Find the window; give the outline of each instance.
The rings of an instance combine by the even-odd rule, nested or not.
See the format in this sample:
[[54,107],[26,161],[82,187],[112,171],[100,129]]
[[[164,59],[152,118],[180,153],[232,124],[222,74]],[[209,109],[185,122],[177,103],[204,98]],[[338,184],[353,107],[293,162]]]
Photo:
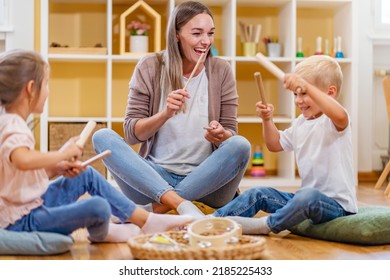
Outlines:
[[0,27],[4,25],[5,25],[5,0],[0,0]]
[[390,0],[382,0],[381,3],[381,23],[385,25],[390,25]]
[[375,29],[380,30],[386,29],[390,29],[390,0],[375,0],[374,11],[374,25]]

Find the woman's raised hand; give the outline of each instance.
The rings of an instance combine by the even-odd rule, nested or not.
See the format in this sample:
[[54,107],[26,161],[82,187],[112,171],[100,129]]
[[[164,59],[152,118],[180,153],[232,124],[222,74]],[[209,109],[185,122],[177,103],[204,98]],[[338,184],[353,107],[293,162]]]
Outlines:
[[190,98],[189,94],[186,90],[182,89],[178,89],[178,90],[173,91],[168,94],[166,105],[166,109],[168,113],[169,117],[173,117],[176,114],[180,112],[185,102],[185,98]]

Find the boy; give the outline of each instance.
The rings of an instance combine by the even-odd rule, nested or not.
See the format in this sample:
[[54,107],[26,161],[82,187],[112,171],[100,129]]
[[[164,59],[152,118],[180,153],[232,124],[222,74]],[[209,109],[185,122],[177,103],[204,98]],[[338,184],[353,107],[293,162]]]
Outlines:
[[[353,165],[352,136],[350,118],[346,110],[337,101],[343,78],[341,69],[336,60],[327,56],[317,55],[308,58],[299,63],[292,74],[286,74],[284,81],[284,86],[293,92],[295,97],[295,103],[301,112],[290,128],[279,132],[272,119],[274,108],[271,104],[264,105],[260,101],[256,105],[256,110],[263,121],[263,134],[268,149],[273,152],[294,151],[299,173],[302,179],[302,187],[295,193],[284,192],[268,187],[259,187],[248,190],[229,203],[215,212],[212,216],[242,216],[240,217],[228,217],[241,223],[245,234],[262,234],[277,233],[290,228],[300,223],[306,219],[310,219],[315,224],[326,222],[339,217],[357,213],[357,206]],[[251,219],[243,217],[252,217],[260,210],[272,214],[258,219]]]

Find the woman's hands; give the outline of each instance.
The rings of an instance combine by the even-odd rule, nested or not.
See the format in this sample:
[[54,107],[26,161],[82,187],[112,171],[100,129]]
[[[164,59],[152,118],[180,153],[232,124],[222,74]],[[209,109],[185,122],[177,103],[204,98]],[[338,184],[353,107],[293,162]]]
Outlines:
[[190,94],[185,90],[183,89],[179,89],[173,91],[168,94],[166,105],[166,111],[168,115],[169,118],[180,112],[185,103],[185,98],[190,98]]
[[205,128],[206,130],[205,135],[205,139],[211,143],[216,144],[214,145],[218,146],[224,141],[232,136],[232,133],[224,129],[222,125],[218,122],[214,120],[210,122],[209,127]]

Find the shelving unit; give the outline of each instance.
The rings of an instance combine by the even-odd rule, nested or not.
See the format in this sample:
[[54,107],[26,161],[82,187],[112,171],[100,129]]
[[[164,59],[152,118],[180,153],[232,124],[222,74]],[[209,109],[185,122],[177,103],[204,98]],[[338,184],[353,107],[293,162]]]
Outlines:
[[[273,62],[285,72],[291,72],[303,58],[295,58],[297,37],[303,37],[303,50],[306,57],[315,53],[315,37],[320,36],[329,40],[331,49],[334,36],[342,36],[344,59],[339,59],[344,75],[344,82],[341,101],[352,117],[355,156],[357,156],[357,87],[355,83],[357,75],[356,42],[356,32],[353,28],[357,13],[357,1],[347,0],[207,0],[201,1],[213,10],[216,29],[215,46],[221,57],[230,63],[237,80],[237,87],[239,95],[239,133],[245,136],[254,146],[259,145],[263,147],[267,176],[263,178],[245,177],[241,184],[243,188],[262,185],[271,186],[299,186],[300,180],[296,175],[296,167],[293,153],[270,154],[263,145],[260,119],[256,116],[255,103],[259,100],[253,76],[253,72],[261,71],[268,101],[276,106],[275,122],[278,128],[283,129],[288,128],[297,114],[292,94],[284,89],[282,84],[251,57],[242,56],[242,50],[238,25],[240,21],[250,24],[262,24],[261,37],[266,36],[277,37],[283,48],[281,57],[272,58]],[[48,150],[48,124],[52,122],[79,123],[92,119],[103,124],[123,135],[122,126],[128,94],[128,83],[136,64],[141,56],[136,54],[119,55],[119,15],[138,1],[119,0],[41,0],[41,51],[51,64],[51,94],[41,119],[41,150]],[[50,43],[69,44],[73,47],[91,46],[100,42],[108,52],[104,54],[57,54],[48,52]],[[168,17],[174,7],[185,0],[144,0],[161,15],[161,34],[165,34]],[[261,41],[258,45],[258,51],[265,52],[265,46]],[[165,35],[161,39],[161,48],[165,49]],[[65,24],[71,26],[69,31],[62,31]]]

